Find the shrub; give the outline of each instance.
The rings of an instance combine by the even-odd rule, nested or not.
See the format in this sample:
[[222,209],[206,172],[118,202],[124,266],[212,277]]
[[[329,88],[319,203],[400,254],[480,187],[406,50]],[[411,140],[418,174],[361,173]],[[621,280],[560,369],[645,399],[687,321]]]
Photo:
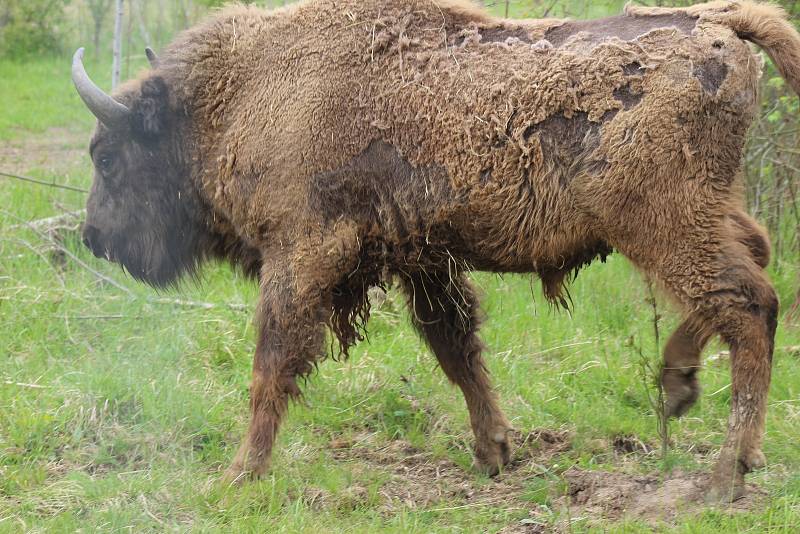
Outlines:
[[61,51],[62,39],[64,31],[64,9],[71,0],[4,0],[0,9],[0,57],[9,57],[16,58],[57,53]]

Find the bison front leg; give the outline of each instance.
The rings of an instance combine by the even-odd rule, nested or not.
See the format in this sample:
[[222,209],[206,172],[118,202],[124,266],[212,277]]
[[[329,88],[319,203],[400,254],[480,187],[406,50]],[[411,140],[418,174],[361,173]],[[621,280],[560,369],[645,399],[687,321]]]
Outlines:
[[403,280],[412,312],[412,322],[434,353],[447,377],[462,390],[469,411],[472,429],[476,439],[475,454],[475,467],[489,475],[495,475],[510,460],[510,447],[508,437],[511,427],[498,405],[497,398],[492,389],[482,355],[484,347],[477,334],[480,323],[478,301],[472,288],[463,276],[450,278],[447,273],[428,274],[422,273]]
[[275,439],[290,400],[301,395],[296,378],[308,375],[313,369],[314,363],[322,352],[324,334],[320,301],[306,294],[300,295],[289,275],[291,268],[277,266],[273,272],[262,277],[261,296],[257,319],[258,327],[258,338],[253,364],[250,398],[251,419],[248,431],[232,464],[226,472],[224,480],[232,483],[261,476],[268,468]]

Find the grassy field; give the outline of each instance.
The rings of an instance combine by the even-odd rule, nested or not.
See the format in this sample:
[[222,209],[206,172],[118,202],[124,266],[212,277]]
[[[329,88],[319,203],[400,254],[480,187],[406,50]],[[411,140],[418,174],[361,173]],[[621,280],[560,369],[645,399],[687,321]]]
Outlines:
[[[505,410],[518,430],[513,466],[493,480],[470,471],[472,439],[463,402],[410,328],[400,297],[392,292],[372,317],[369,342],[362,343],[347,362],[326,361],[305,386],[305,403],[294,405],[280,435],[272,473],[260,482],[230,489],[217,482],[244,431],[248,418],[247,390],[254,335],[250,314],[229,305],[253,306],[257,288],[224,266],[209,266],[202,284],[160,294],[132,282],[119,269],[91,257],[69,227],[55,232],[68,254],[56,249],[24,222],[82,208],[85,194],[0,178],[0,532],[126,531],[331,532],[531,532],[562,531],[796,532],[800,521],[800,328],[782,319],[778,333],[765,446],[769,467],[752,475],[750,495],[731,510],[675,502],[661,478],[685,485],[703,479],[722,441],[729,404],[729,367],[721,346],[711,345],[702,377],[704,396],[683,420],[672,423],[672,450],[665,462],[659,458],[656,419],[647,397],[652,380],[641,373],[641,354],[655,362],[657,358],[647,287],[621,256],[583,271],[570,289],[575,305],[572,315],[549,309],[536,282],[526,277],[476,275],[489,317],[483,335],[489,347],[488,361]],[[0,62],[0,170],[86,189],[91,181],[86,147],[93,122],[70,85],[68,59],[19,64]],[[769,269],[785,306],[790,303],[798,278],[798,258],[777,258]],[[677,319],[660,298],[662,344]],[[128,289],[124,290],[97,276],[97,272]]]

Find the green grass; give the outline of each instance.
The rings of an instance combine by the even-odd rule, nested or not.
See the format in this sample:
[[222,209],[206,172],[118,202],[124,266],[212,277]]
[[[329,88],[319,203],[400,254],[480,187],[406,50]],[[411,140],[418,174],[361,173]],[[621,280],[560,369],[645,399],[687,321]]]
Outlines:
[[505,16],[512,18],[540,18],[544,16],[563,18],[597,18],[612,15],[621,14],[626,1],[622,0],[573,0],[569,2],[542,2],[527,0],[497,0],[490,2],[483,2],[494,15]]
[[[254,304],[257,288],[224,266],[209,266],[203,284],[159,295],[125,277],[117,268],[91,257],[69,233],[64,244],[87,264],[133,289],[133,298],[49,250],[41,239],[19,222],[83,207],[83,194],[5,180],[0,185],[0,532],[162,530],[308,532],[483,532],[518,526],[535,511],[548,526],[564,525],[569,515],[558,504],[566,489],[563,473],[571,466],[629,473],[652,473],[662,466],[654,454],[622,459],[609,445],[616,436],[633,436],[647,444],[657,445],[656,424],[638,368],[636,346],[655,354],[651,314],[642,280],[621,256],[584,270],[570,289],[576,307],[571,314],[553,312],[545,303],[537,283],[523,277],[474,276],[484,293],[489,320],[484,329],[489,365],[506,412],[520,431],[545,428],[569,433],[570,446],[492,481],[469,472],[471,435],[463,402],[410,328],[399,296],[391,296],[370,322],[370,342],[361,344],[346,362],[325,361],[307,383],[305,403],[294,405],[278,440],[273,469],[264,481],[232,489],[218,484],[220,472],[231,458],[247,423],[247,390],[254,335],[250,314],[229,309],[225,303]],[[782,320],[778,333],[765,451],[771,465],[749,478],[768,493],[764,506],[733,515],[713,509],[682,515],[661,529],[679,532],[790,532],[800,524],[800,448],[797,443],[800,420],[800,331]],[[59,127],[71,131],[70,146],[86,146],[92,122],[69,85],[68,61],[44,60],[25,64],[2,62],[0,138],[27,147]],[[729,370],[724,358],[709,362],[701,375],[705,394],[684,420],[672,424],[674,446],[670,463],[684,471],[707,470],[713,459],[695,449],[715,451],[723,440],[729,400]],[[412,446],[428,465],[443,465],[445,490],[465,483],[468,489],[423,502],[420,497],[438,482],[397,470],[394,464],[410,454],[402,449]],[[84,187],[89,186],[89,157],[53,170],[53,162],[24,164],[24,172]],[[790,304],[798,277],[797,257],[774,261],[770,271],[784,304]],[[614,525],[579,516],[571,526],[575,532],[647,532],[646,523],[632,519]],[[211,310],[152,301],[153,296],[215,303]],[[677,323],[662,301],[662,338]],[[330,448],[334,439],[364,442],[351,450]],[[504,496],[503,481],[517,488],[519,495]],[[478,505],[466,492],[479,492]]]
[[91,115],[86,114],[80,105],[80,99],[70,82],[70,58],[50,58],[45,60],[24,62],[0,59],[0,101],[5,103],[0,114],[0,141],[12,139],[26,133],[44,133],[48,128],[59,127],[68,127],[86,132],[94,122]]

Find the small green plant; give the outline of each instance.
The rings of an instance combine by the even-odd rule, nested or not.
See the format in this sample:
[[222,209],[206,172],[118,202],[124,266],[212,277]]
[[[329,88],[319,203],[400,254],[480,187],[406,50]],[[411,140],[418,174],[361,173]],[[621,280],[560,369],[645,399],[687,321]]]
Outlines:
[[665,364],[661,358],[659,322],[661,318],[652,282],[648,277],[646,281],[647,294],[646,301],[652,311],[652,323],[654,338],[654,348],[655,360],[647,355],[640,345],[632,344],[638,355],[639,370],[649,404],[655,413],[657,420],[657,431],[660,439],[662,466],[666,469],[669,450],[670,427],[666,411],[666,401],[661,378]]

